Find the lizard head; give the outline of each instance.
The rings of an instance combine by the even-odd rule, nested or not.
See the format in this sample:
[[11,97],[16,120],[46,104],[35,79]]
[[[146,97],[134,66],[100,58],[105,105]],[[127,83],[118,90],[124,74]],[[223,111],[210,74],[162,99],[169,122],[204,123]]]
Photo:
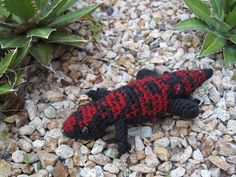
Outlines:
[[77,139],[86,140],[97,139],[97,138],[102,136],[103,135],[99,132],[104,132],[95,126],[97,125],[92,120],[86,123],[87,117],[83,117],[83,115],[78,109],[77,111],[71,114],[66,120],[63,125],[63,130],[65,135],[70,138]]

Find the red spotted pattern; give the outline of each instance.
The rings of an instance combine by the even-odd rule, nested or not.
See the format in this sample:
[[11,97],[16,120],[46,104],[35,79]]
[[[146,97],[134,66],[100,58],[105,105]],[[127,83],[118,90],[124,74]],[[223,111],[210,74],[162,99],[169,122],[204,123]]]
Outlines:
[[106,107],[109,107],[110,108],[114,119],[117,119],[119,115],[120,115],[124,108],[126,104],[125,95],[123,93],[119,92],[110,92],[104,99],[102,102],[102,105]]
[[[156,77],[150,76],[152,77],[147,77],[141,80],[135,82],[135,81],[128,84],[128,86],[133,86],[136,88],[135,93],[137,95],[139,93],[143,96],[139,97],[139,103],[138,103],[141,107],[141,116],[145,117],[149,117],[156,118],[158,114],[162,112],[166,112],[169,103],[168,99],[167,90],[169,89],[168,85],[163,83],[162,80],[158,79]],[[159,90],[160,88],[160,93],[153,94],[146,88],[145,83],[149,82],[152,81],[158,86]],[[169,79],[171,77],[167,76],[166,75],[165,79]],[[150,109],[147,104],[151,104],[152,106]],[[127,118],[131,118],[130,114],[129,116],[128,114]],[[136,113],[138,112],[136,111],[135,111]]]
[[75,116],[72,116],[68,117],[66,121],[65,120],[63,128],[65,132],[69,132],[73,131],[74,127],[74,126],[76,123],[76,117]]
[[88,104],[81,106],[78,108],[79,113],[80,112],[83,119],[79,122],[79,125],[80,127],[87,126],[93,117],[94,117],[98,110],[98,107],[94,105]]

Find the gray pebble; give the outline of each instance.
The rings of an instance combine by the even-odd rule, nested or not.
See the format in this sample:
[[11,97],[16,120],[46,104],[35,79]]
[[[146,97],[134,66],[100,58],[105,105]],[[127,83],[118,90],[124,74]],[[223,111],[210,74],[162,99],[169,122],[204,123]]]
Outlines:
[[151,137],[152,133],[152,128],[148,126],[144,126],[140,127],[132,127],[128,129],[128,136],[139,136],[143,138]]

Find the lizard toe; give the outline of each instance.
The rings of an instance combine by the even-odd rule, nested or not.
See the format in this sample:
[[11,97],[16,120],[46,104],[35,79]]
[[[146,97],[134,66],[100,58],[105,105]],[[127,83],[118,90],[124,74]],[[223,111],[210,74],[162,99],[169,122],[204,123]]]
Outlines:
[[123,154],[127,153],[131,148],[130,144],[127,142],[121,142],[119,143],[118,144],[118,151],[120,156]]

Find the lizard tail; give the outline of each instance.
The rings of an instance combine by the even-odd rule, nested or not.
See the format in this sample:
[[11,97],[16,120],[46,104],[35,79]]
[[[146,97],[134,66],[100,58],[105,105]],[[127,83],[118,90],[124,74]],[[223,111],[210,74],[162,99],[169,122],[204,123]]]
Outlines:
[[177,82],[173,82],[175,94],[176,96],[183,95],[189,95],[191,94],[207,80],[213,75],[213,70],[211,69],[202,69],[198,70],[180,70],[175,73],[174,74],[175,77]]
[[211,78],[211,77],[213,74],[213,70],[211,69],[203,69],[204,74],[205,72],[206,78],[204,79],[208,80],[207,79]]

